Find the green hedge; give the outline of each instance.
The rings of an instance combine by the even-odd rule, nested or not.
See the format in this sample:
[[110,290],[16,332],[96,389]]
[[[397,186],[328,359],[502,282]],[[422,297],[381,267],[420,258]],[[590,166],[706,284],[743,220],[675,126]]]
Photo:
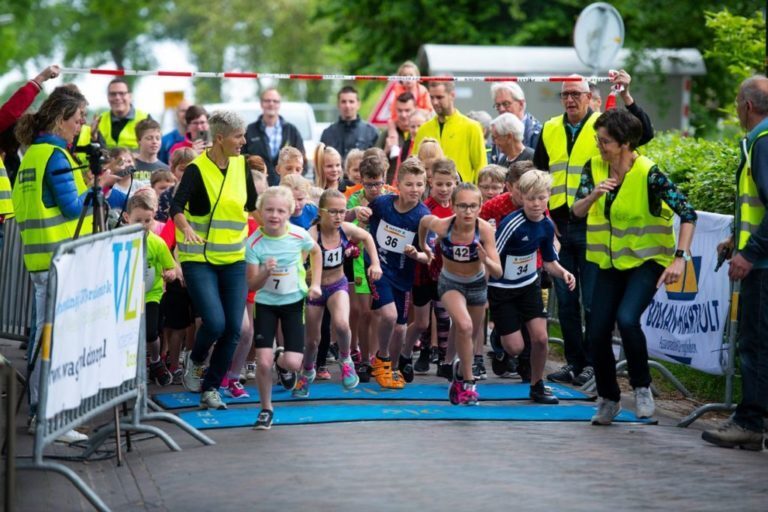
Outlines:
[[663,132],[657,134],[651,142],[639,150],[656,162],[660,168],[680,187],[696,210],[727,214],[733,214],[735,194],[735,174],[740,158],[737,140],[708,140],[681,136],[679,132]]

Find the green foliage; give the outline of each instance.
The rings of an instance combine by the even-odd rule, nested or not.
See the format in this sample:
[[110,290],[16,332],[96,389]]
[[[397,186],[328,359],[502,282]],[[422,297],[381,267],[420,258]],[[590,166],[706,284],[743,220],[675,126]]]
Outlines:
[[687,196],[694,208],[698,210],[726,214],[733,214],[735,193],[735,173],[739,163],[740,156],[737,141],[725,139],[719,140],[708,140],[691,137],[683,137],[677,132],[658,133],[650,143],[642,148],[642,153],[652,159],[679,187]]

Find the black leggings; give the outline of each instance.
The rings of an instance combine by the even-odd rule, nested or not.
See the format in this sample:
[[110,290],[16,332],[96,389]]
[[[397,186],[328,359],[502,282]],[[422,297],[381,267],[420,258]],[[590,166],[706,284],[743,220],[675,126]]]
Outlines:
[[304,321],[304,300],[302,299],[292,304],[275,306],[256,303],[254,322],[254,348],[272,348],[274,343],[278,321],[280,321],[284,342],[284,348],[286,352],[294,352],[303,353],[304,349],[305,330]]

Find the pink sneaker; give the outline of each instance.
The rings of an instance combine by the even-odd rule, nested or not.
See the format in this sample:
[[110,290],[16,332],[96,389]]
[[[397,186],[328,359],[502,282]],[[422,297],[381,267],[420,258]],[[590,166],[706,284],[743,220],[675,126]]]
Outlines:
[[229,382],[227,390],[227,394],[231,397],[236,399],[243,398],[249,398],[250,396],[243,386],[238,380],[234,379]]
[[317,380],[330,380],[331,378],[331,374],[329,371],[327,366],[321,366],[317,368],[316,377]]
[[460,381],[454,380],[451,384],[449,391],[449,400],[454,405],[477,405],[479,401],[479,396],[476,390],[476,387],[474,383]]

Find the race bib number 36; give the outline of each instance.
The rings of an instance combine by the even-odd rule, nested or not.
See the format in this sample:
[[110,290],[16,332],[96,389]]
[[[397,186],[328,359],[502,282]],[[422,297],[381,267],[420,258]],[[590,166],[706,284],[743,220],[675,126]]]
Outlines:
[[415,236],[415,232],[409,231],[392,225],[382,220],[379,224],[376,235],[376,241],[381,249],[399,254],[403,254],[406,245],[412,244]]
[[527,278],[536,273],[536,251],[530,254],[521,256],[509,255],[505,259],[504,278],[508,280],[517,281]]
[[284,267],[273,269],[264,287],[269,292],[281,295],[289,294],[298,291],[298,269],[295,267]]

